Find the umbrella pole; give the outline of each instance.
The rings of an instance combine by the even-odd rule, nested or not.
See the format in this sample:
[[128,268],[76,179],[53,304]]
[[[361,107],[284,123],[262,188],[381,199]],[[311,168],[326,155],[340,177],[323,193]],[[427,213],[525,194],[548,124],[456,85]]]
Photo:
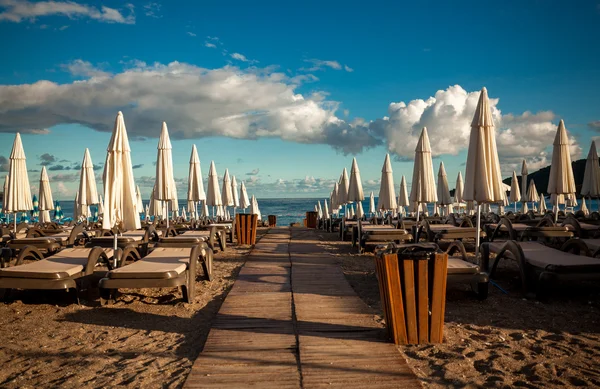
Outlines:
[[118,267],[117,266],[117,260],[116,256],[117,246],[117,235],[115,232],[114,236],[113,249],[113,258],[114,268]]
[[14,233],[16,234],[17,217],[17,213],[14,213]]
[[415,239],[415,243],[418,243],[419,241],[419,235],[418,237],[419,229],[419,219],[420,207],[418,202],[417,204],[416,222]]
[[475,255],[476,259],[477,259],[479,255],[480,237],[480,229],[481,209],[481,205],[478,204],[478,211],[477,209],[478,214],[476,226],[477,229],[476,234],[476,250]]
[[556,195],[556,203],[555,220],[555,224],[557,224],[558,220],[559,206],[558,199],[558,195]]
[[165,203],[166,211],[166,226],[168,230],[169,224],[168,203],[168,199]]

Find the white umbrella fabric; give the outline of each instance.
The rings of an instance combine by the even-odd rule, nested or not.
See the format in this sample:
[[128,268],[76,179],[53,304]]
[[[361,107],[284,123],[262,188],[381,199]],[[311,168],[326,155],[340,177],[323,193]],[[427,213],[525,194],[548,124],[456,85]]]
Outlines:
[[[160,136],[157,148],[156,177],[156,184],[154,190],[154,199],[165,202],[167,207],[165,213],[167,229],[169,225],[169,202],[177,199],[173,170],[172,153],[172,148],[166,122],[163,122]],[[171,208],[175,211],[177,208]]]
[[600,169],[599,158],[597,152],[595,141],[592,141],[589,152],[587,157],[586,162],[583,181],[581,191],[582,196],[596,197],[600,197]]
[[451,197],[449,191],[449,186],[445,169],[443,161],[440,164],[438,173],[438,177],[437,194],[438,200],[437,204],[446,207],[452,203]]
[[40,213],[39,219],[41,223],[46,223],[51,222],[49,210],[50,211],[54,209],[54,202],[50,185],[45,165],[44,167],[43,165],[40,177],[39,192],[39,204],[38,206]]
[[232,176],[231,183],[231,189],[233,197],[233,207],[235,208],[240,207],[240,203],[239,196],[237,181],[235,176]]
[[404,207],[410,207],[410,203],[408,194],[407,190],[407,186],[405,176],[403,175],[401,179],[401,181],[398,196],[398,205],[399,209],[402,208],[402,212],[404,213]]
[[136,185],[136,209],[138,214],[144,212],[144,208],[140,189],[138,185]]
[[545,199],[543,193],[540,193],[539,198],[540,198],[538,207],[539,211],[542,215],[546,212],[547,209]]
[[357,202],[356,209],[356,213],[357,219],[361,219],[364,215],[364,211],[363,209],[362,202]]
[[78,202],[77,206],[81,209],[81,216],[83,216],[87,219],[90,215],[86,212],[89,206],[95,204],[99,203],[98,195],[94,171],[94,167],[89,150],[86,147],[80,173],[80,178]]
[[317,206],[317,210],[318,218],[321,219],[323,218],[323,212],[320,201],[318,201]]
[[191,217],[197,217],[197,203],[206,199],[201,171],[201,166],[197,150],[195,143],[192,148],[189,164],[188,185],[188,189],[187,200],[193,202],[193,215],[190,214]]
[[349,181],[347,172],[346,168],[344,168],[340,178],[338,189],[338,194],[337,203],[340,207],[342,205],[346,205],[348,201],[347,202],[349,187]]
[[[525,199],[525,196],[521,196],[519,185],[517,178],[516,172],[514,171],[513,171],[510,190],[510,201],[514,203],[514,209],[516,214],[517,210],[517,202],[521,201],[521,199]],[[524,211],[523,209],[523,213],[527,213]]]
[[[218,177],[214,161],[211,161],[208,178],[208,190],[206,202],[208,206],[217,207],[222,205],[222,198],[221,193],[219,188]],[[213,210],[214,213],[214,207]]]
[[[563,195],[574,194],[576,190],[571,162],[571,158],[569,148],[569,141],[563,119],[560,121],[553,144],[553,150],[548,187],[548,193],[555,195],[557,200],[559,195]],[[558,201],[556,201],[555,224],[558,220]]]
[[527,202],[526,196],[527,197],[525,192],[528,187],[528,170],[525,158],[522,162],[521,177],[521,187],[523,191],[522,199],[519,201],[523,202]]
[[[355,202],[359,204],[365,199],[364,195],[361,179],[359,168],[355,157],[353,159],[347,198],[347,202]],[[362,224],[358,223],[358,236],[361,237],[361,225]]]
[[396,199],[395,188],[392,168],[390,159],[389,154],[386,154],[382,168],[381,172],[382,172],[379,192],[377,209],[382,210],[389,211],[396,210],[398,206]]
[[495,131],[491,109],[486,88],[481,91],[471,126],[471,132],[467,157],[464,192],[463,196],[466,201],[477,201],[478,209],[476,243],[476,257],[479,253],[480,235],[481,204],[500,202],[503,198],[503,191],[501,171],[496,144]]
[[244,209],[248,208],[251,204],[249,199],[248,196],[245,184],[242,180],[240,187],[240,208]]
[[103,195],[99,195],[99,202],[97,206],[98,206],[98,213],[99,215],[103,215],[104,213],[104,202],[102,196]]
[[222,193],[222,205],[225,207],[233,206],[234,205],[234,201],[233,196],[231,185],[231,181],[228,170],[227,168],[223,177],[222,190],[221,195]]
[[417,203],[416,225],[418,230],[419,214],[419,205],[423,203],[433,203],[437,202],[437,197],[430,145],[426,127],[424,127],[422,131],[417,145],[415,151],[415,158],[413,170],[412,186],[410,196],[410,201]]
[[582,198],[582,204],[580,209],[586,217],[587,216],[589,215],[589,209],[587,207],[585,199],[586,198]]
[[206,200],[204,200],[202,206],[202,215],[201,213],[202,218],[207,219],[209,216],[209,211],[208,206]]
[[339,203],[338,202],[339,186],[337,182],[334,183],[334,188],[331,195],[330,201],[332,209],[332,213],[337,213],[337,211],[340,207]]
[[14,231],[16,234],[16,226],[17,212],[29,211],[33,209],[32,199],[26,163],[26,158],[22,143],[20,134],[17,132],[13,145],[9,160],[9,170],[7,190],[4,192],[3,206],[5,213],[14,213]]
[[[136,230],[141,228],[139,215],[136,211],[136,203],[135,186],[129,146],[128,138],[123,116],[120,111],[116,118],[114,127],[111,138],[108,145],[103,175],[104,194],[103,217],[102,228],[108,230],[112,229],[115,225],[120,224],[127,230]],[[114,244],[114,248],[116,252],[117,238],[115,233]]]
[[324,217],[325,219],[329,219],[330,217],[328,205],[327,201],[325,198],[323,207],[324,211]]
[[539,197],[537,189],[534,181],[532,178],[529,183],[529,187],[528,187],[526,200],[529,202],[537,202],[539,201]]
[[187,220],[187,216],[186,212],[185,207],[182,207],[181,214],[181,216],[183,220]]
[[374,192],[372,192],[370,193],[369,202],[369,212],[372,216],[376,211],[374,195]]

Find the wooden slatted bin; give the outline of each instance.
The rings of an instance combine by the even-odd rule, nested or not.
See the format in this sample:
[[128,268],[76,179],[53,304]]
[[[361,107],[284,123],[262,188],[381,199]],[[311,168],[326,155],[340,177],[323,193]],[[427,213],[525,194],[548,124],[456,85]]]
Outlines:
[[404,245],[398,252],[385,251],[376,256],[376,264],[381,300],[389,338],[396,344],[442,343],[443,339],[448,255],[444,253],[436,253],[434,249],[425,247],[425,245]]
[[255,214],[236,214],[236,233],[239,246],[240,245],[254,245],[256,241],[256,235],[258,216]]
[[308,211],[310,212],[306,212],[306,227],[311,228],[317,228],[317,225],[318,213],[314,211]]
[[275,215],[268,215],[268,223],[269,227],[275,227],[277,223],[277,216]]

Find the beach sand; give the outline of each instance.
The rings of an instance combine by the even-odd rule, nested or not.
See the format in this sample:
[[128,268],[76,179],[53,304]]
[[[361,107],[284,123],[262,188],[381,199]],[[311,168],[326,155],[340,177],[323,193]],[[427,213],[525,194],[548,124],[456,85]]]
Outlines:
[[174,288],[166,289],[121,290],[117,303],[108,307],[101,307],[97,298],[85,301],[79,306],[62,291],[15,291],[12,302],[0,304],[0,388],[31,388],[50,387],[73,388],[100,388],[112,386],[138,388],[174,388],[182,386],[195,359],[203,347],[212,321],[233,283],[250,249],[230,248],[225,253],[219,252],[215,255],[212,282],[205,281],[201,275],[197,278],[196,295],[193,305],[184,303],[179,290]]
[[[183,304],[179,290],[124,290],[116,306],[100,307],[96,298],[77,306],[63,292],[17,292],[14,301],[0,305],[0,327],[2,331],[0,346],[0,387],[7,388],[59,387],[64,388],[100,388],[108,386],[158,388],[176,388],[182,386],[194,360],[202,349],[212,321],[243,263],[248,249],[234,249],[216,255],[212,282],[198,280],[196,298],[193,304]],[[491,286],[488,301],[476,301],[465,284],[448,288],[444,344],[398,347],[427,388],[459,387],[506,387],[549,388],[571,386],[593,387],[600,385],[600,287],[587,284],[561,288],[548,303],[522,299],[515,265],[501,267],[498,278],[507,295]],[[363,300],[379,314],[378,319],[383,322],[373,254],[354,255],[348,242],[340,242],[335,234],[320,232],[325,250],[336,256],[348,280]]]
[[[508,262],[500,267],[496,278],[508,295],[491,285],[489,298],[485,301],[476,301],[467,285],[448,285],[444,338],[443,344],[400,346],[399,350],[406,355],[409,364],[422,381],[425,387],[434,388],[461,387],[476,388],[514,388],[600,387],[600,285],[589,283],[577,285],[570,283],[558,288],[548,303],[524,299],[520,291],[517,264]],[[372,253],[363,255],[352,254],[348,242],[339,242],[333,234],[322,233],[332,253],[338,256],[344,273],[354,289],[368,305],[372,307],[382,316],[379,292],[375,271],[374,257]]]

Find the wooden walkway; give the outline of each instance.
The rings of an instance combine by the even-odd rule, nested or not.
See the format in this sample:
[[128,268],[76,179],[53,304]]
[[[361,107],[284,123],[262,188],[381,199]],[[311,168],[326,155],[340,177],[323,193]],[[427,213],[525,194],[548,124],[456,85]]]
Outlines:
[[314,231],[305,229],[274,228],[270,230],[256,245],[223,304],[212,327],[203,351],[196,360],[185,384],[185,388],[319,388],[323,387],[398,388],[422,387],[394,345],[383,341],[381,325],[374,321],[373,311],[363,303],[350,286],[333,258],[324,252]]

